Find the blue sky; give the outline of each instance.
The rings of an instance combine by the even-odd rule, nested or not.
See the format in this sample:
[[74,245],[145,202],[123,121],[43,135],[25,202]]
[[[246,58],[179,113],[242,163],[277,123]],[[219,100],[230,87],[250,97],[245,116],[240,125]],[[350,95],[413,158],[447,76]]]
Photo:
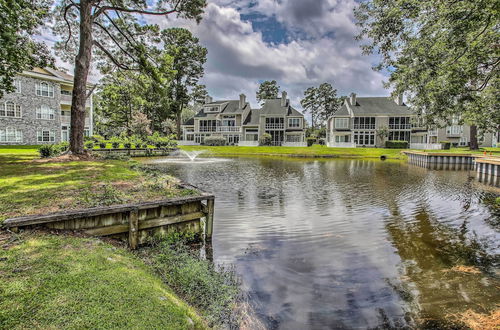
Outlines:
[[338,89],[339,95],[347,95],[354,91],[361,96],[386,96],[391,92],[383,88],[384,75],[371,69],[372,65],[378,60],[375,56],[365,56],[361,54],[360,43],[353,38],[360,32],[354,21],[353,10],[357,4],[357,0],[209,0],[201,24],[172,17],[142,17],[147,21],[158,24],[162,27],[180,26],[190,29],[208,50],[208,57],[205,69],[205,76],[200,83],[206,84],[210,95],[216,99],[237,99],[240,93],[245,93],[253,107],[258,106],[254,96],[259,84],[264,80],[277,80],[282,89],[287,91],[293,106],[300,110],[300,100],[303,96],[303,91],[309,87],[328,82]]

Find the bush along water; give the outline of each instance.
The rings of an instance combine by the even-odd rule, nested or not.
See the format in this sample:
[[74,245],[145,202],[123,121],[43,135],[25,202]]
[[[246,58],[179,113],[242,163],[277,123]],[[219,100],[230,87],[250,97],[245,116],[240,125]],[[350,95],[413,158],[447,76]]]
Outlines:
[[139,252],[161,277],[164,282],[171,287],[191,305],[197,308],[208,322],[210,326],[216,328],[224,326],[231,328],[235,328],[239,322],[236,310],[240,296],[239,283],[233,270],[222,267],[218,267],[208,260],[201,258],[198,249],[192,247],[192,243],[198,241],[198,237],[192,233],[171,232],[161,237],[156,237],[149,248],[143,249]]

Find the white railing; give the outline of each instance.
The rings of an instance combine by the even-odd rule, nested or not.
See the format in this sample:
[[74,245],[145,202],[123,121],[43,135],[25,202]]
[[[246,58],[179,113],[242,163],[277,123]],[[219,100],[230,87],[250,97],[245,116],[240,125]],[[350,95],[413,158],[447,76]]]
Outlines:
[[283,142],[282,146],[287,147],[307,147],[307,142]]
[[283,123],[281,124],[265,124],[265,129],[284,129],[284,125]]
[[327,145],[328,147],[343,148],[356,148],[356,144],[352,142],[328,142]]
[[217,132],[241,132],[241,127],[239,126],[218,126],[217,128]]
[[418,143],[410,143],[410,149],[429,150],[438,150],[442,149],[442,148],[441,144],[436,144]]
[[355,124],[353,125],[354,129],[375,129],[375,124]]
[[257,141],[239,141],[238,146],[247,146],[249,147],[254,146],[258,146],[259,144],[259,142]]
[[410,129],[412,128],[412,125],[410,124],[389,124],[389,129],[401,130]]
[[[71,122],[71,116],[63,115],[61,117],[61,123],[64,124],[68,124],[68,126]],[[85,126],[90,126],[90,117],[85,117]]]
[[429,130],[428,132],[428,136],[438,136],[438,132],[437,129],[432,129],[434,130]]
[[199,127],[199,132],[216,132],[216,127],[214,126],[212,127]]

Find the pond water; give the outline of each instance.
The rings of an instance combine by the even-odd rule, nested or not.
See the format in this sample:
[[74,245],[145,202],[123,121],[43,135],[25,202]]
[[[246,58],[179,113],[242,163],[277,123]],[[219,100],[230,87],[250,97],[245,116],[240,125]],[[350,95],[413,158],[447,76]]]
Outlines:
[[[250,304],[266,329],[355,329],[415,326],[438,327],[452,314],[472,308],[478,312],[491,310],[500,303],[498,272],[499,211],[484,202],[497,196],[500,190],[477,183],[469,171],[434,171],[397,161],[347,160],[308,160],[257,158],[235,158],[224,161],[187,163],[159,162],[155,165],[184,180],[216,195],[213,246],[214,261],[220,264],[234,265]],[[453,266],[474,265],[472,272],[463,272]]]

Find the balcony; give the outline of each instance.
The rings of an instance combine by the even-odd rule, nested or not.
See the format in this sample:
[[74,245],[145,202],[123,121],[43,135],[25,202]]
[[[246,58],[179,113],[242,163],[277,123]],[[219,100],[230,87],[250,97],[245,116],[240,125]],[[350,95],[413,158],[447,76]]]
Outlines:
[[217,128],[217,132],[241,132],[241,127],[239,126],[218,126]]
[[217,130],[218,129],[214,126],[209,126],[207,127],[199,127],[199,132],[216,132]]
[[265,125],[265,129],[270,130],[283,130],[284,128],[284,123],[276,123],[272,124],[270,123],[266,123]]
[[463,127],[461,126],[453,125],[455,126],[451,126],[447,127],[446,131],[446,135],[450,137],[458,137],[462,135],[463,133]]
[[354,129],[371,129],[369,130],[375,129],[375,124],[355,124],[353,125]]
[[[62,94],[60,96],[60,103],[64,105],[71,105],[72,103],[72,95]],[[87,99],[86,102],[85,106],[88,107],[90,107],[90,99]]]
[[[61,124],[66,125],[70,125],[71,121],[71,116],[67,116],[63,115],[61,117]],[[85,126],[90,126],[90,119],[91,118],[87,117],[85,119]]]
[[428,131],[428,136],[438,136],[438,131],[437,129],[433,129]]
[[408,130],[412,128],[412,125],[410,124],[389,124],[389,129],[394,130]]

